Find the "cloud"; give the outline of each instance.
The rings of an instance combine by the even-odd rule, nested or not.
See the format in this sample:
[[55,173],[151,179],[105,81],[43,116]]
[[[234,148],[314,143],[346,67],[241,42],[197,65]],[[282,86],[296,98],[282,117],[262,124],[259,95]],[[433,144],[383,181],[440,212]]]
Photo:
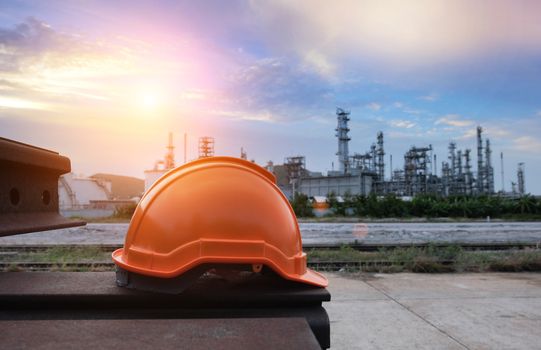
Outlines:
[[409,106],[405,103],[401,102],[395,102],[391,105],[395,108],[403,112],[404,113],[417,116],[422,114],[426,112],[425,111],[418,109],[413,108]]
[[[136,57],[134,53],[137,46],[124,46],[112,39],[98,41],[89,39],[74,33],[70,34],[58,31],[47,23],[30,16],[24,21],[10,28],[0,28],[0,90],[4,95],[1,102],[3,108],[9,108],[33,110],[45,110],[54,105],[56,109],[67,107],[81,106],[82,101],[98,102],[119,99],[119,94],[114,91],[116,78],[132,74],[136,71],[135,66]],[[144,52],[139,51],[139,57]],[[124,86],[123,91],[129,90]],[[96,107],[92,104],[89,108]]]
[[369,103],[369,104],[365,106],[373,111],[379,111],[381,108],[382,107],[381,104],[374,102],[373,102]]
[[518,151],[532,153],[537,155],[539,153],[539,149],[541,149],[541,140],[538,139],[531,136],[522,136],[515,138],[513,141],[513,149]]
[[270,2],[251,1],[252,12],[258,20],[259,29],[269,45],[285,52],[295,52],[303,59],[307,57],[306,53],[316,50],[318,58],[325,58],[325,65],[345,69],[343,62],[371,62],[380,63],[388,70],[396,67],[436,65],[483,55],[489,56],[497,52],[508,52],[514,50],[539,52],[541,48],[541,28],[538,24],[541,11],[541,1],[522,1],[518,4],[511,0],[496,0],[489,3],[464,0],[453,1],[451,5],[447,0],[422,0],[411,2],[396,0],[343,0],[336,2],[321,0],[289,1],[281,0]]
[[314,69],[318,73],[322,76],[328,79],[333,80],[336,72],[336,67],[330,63],[327,57],[320,53],[314,50],[311,50],[304,55],[304,61]]
[[476,133],[476,129],[472,128],[471,128],[461,133],[463,134],[458,137],[459,140],[466,140],[475,138],[477,134]]
[[430,102],[433,102],[439,99],[439,96],[436,94],[428,94],[430,95],[426,95],[418,97],[418,99]]
[[256,121],[273,122],[279,120],[284,120],[284,117],[274,115],[270,112],[266,110],[264,111],[250,113],[245,111],[236,111],[224,110],[222,111],[213,111],[213,115],[214,114],[227,117],[231,119],[246,120]]
[[23,22],[18,24],[11,28],[0,28],[0,46],[2,49],[0,52],[0,71],[7,72],[17,72],[23,70],[30,65],[43,64],[49,66],[59,64],[60,60],[65,63],[72,60],[77,54],[90,53],[94,48],[77,36],[58,32],[53,29],[50,25],[33,17],[29,17]]
[[460,115],[456,114],[449,114],[439,118],[435,123],[437,125],[441,124],[446,125],[453,127],[461,127],[459,128],[468,127],[474,125],[474,121],[466,119],[463,119]]
[[263,109],[269,112],[269,118],[276,120],[280,116],[289,120],[308,119],[314,110],[329,104],[331,88],[325,80],[316,73],[308,70],[303,70],[301,66],[283,58],[266,58],[258,60],[240,68],[230,76],[225,94],[229,97],[223,109],[235,111],[244,110],[246,115],[259,115]]
[[23,99],[10,97],[6,97],[0,96],[0,110],[5,109],[20,109],[43,110],[47,110],[51,107],[46,104],[39,102]]
[[388,124],[393,127],[397,128],[401,128],[408,129],[413,128],[417,124],[413,122],[408,120],[390,120]]
[[182,99],[189,100],[202,100],[206,98],[206,96],[205,92],[197,89],[193,89],[193,90],[184,91],[179,93],[178,97]]

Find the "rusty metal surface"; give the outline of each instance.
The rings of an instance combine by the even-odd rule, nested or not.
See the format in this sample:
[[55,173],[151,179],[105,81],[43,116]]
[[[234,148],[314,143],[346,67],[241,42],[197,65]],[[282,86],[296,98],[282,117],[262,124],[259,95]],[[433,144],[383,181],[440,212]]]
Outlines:
[[59,176],[70,171],[71,167],[69,159],[54,152],[8,139],[0,138],[0,236],[40,231],[84,225],[82,221],[66,219],[59,214],[58,191],[58,182]]
[[330,328],[328,315],[322,306],[323,302],[330,301],[330,295],[326,289],[280,280],[260,278],[237,282],[226,281],[222,279],[202,279],[188,289],[177,295],[165,295],[122,288],[115,286],[115,272],[86,272],[82,273],[58,272],[0,272],[0,320],[9,321],[35,320],[134,319],[192,319],[225,318],[231,319],[244,318],[286,318],[298,317],[306,319],[311,329],[322,348],[328,348],[330,344]]
[[2,347],[6,349],[112,349],[137,349],[148,348],[164,350],[171,349],[320,349],[319,345],[304,318],[292,318],[282,319],[270,318],[260,319],[240,318],[238,319],[206,319],[132,320],[71,320],[37,321],[0,321]]

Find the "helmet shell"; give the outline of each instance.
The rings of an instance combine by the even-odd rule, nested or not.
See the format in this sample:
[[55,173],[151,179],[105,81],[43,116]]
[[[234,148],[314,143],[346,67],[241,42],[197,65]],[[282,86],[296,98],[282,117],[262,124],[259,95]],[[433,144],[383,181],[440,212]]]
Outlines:
[[204,263],[261,264],[268,266],[284,278],[323,287],[329,284],[324,276],[307,268],[306,255],[302,250],[302,241],[296,217],[287,199],[276,185],[275,176],[254,163],[231,157],[210,157],[194,161],[171,170],[158,179],[144,195],[134,213],[126,237],[124,247],[115,251],[112,256],[115,263],[128,271],[155,277],[170,278],[178,276],[196,266]]

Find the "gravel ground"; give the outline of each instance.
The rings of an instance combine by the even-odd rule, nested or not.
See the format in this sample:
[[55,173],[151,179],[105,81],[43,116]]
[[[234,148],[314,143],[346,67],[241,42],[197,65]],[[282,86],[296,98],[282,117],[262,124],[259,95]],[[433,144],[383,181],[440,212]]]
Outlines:
[[[323,243],[350,243],[348,242],[389,244],[396,243],[450,242],[459,243],[493,243],[516,242],[541,243],[541,222],[505,222],[483,223],[476,222],[468,223],[459,223],[306,223],[300,223],[301,232],[304,244]],[[81,227],[25,234],[0,238],[0,245],[17,245],[26,244],[31,245],[48,244],[122,244],[129,224],[102,224],[95,223]]]

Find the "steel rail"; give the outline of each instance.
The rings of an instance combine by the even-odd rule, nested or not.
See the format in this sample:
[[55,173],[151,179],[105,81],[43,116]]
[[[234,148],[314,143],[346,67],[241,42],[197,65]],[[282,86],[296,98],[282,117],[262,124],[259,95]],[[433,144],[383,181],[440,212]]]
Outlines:
[[[459,247],[465,250],[482,250],[487,251],[517,249],[541,249],[541,241],[536,242],[508,242],[486,243],[435,242],[425,243],[394,243],[390,244],[374,243],[347,243],[325,244],[303,244],[303,250],[317,249],[334,250],[348,248],[356,250],[369,252],[373,251],[388,250],[400,248],[422,248],[433,247],[438,248],[455,247]],[[26,253],[43,252],[52,249],[96,249],[105,252],[111,252],[123,246],[116,244],[53,244],[48,245],[8,245],[0,246],[0,254],[19,253]]]
[[[101,262],[17,262],[0,262],[0,271],[49,271],[54,270],[85,271],[92,269],[97,269],[109,271],[114,270],[115,266],[114,262],[99,261]],[[376,260],[365,260],[361,261],[310,261],[307,263],[309,268],[311,268],[322,271],[359,270],[367,267],[402,266],[411,262],[403,261]],[[432,262],[444,265],[451,265],[455,262],[452,260],[438,260]]]

